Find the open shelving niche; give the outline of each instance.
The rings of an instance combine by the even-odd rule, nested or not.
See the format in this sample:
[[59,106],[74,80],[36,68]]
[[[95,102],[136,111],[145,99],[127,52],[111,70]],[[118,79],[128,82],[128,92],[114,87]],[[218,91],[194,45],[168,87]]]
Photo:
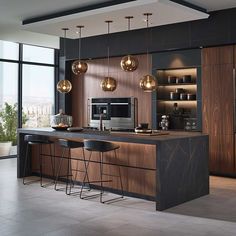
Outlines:
[[[156,128],[159,128],[159,124],[162,115],[168,115],[170,122],[170,129],[175,130],[186,130],[186,121],[195,122],[197,127],[193,129],[191,128],[187,130],[192,130],[201,131],[201,80],[200,76],[201,72],[199,67],[187,67],[189,68],[184,68],[158,69],[154,71],[158,82],[158,88],[156,92],[156,120],[155,124]],[[180,88],[184,89],[184,93],[196,94],[196,99],[192,100],[170,100],[170,92],[175,92],[176,88]],[[168,76],[172,76],[177,78],[181,78],[185,75],[191,75],[191,83],[168,83]],[[180,114],[173,113],[174,103],[178,104]]]

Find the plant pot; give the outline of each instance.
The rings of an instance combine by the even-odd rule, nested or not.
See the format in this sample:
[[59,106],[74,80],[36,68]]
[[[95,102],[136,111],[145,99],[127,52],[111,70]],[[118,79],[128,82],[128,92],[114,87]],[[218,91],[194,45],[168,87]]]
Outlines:
[[15,146],[11,146],[9,155],[17,155],[17,145],[13,145]]
[[12,145],[12,141],[7,141],[5,142],[0,142],[0,157],[3,156],[9,156],[10,152],[10,149]]

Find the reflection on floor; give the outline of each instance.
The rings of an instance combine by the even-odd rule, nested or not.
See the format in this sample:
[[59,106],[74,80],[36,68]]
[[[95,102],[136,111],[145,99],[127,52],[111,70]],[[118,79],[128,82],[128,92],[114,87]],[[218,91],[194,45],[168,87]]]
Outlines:
[[78,196],[67,196],[62,192],[56,192],[51,188],[40,188],[38,183],[28,186],[22,186],[22,180],[16,178],[16,159],[11,159],[7,160],[0,160],[0,235],[3,236],[32,236],[37,235],[54,236],[82,236],[99,235],[111,236],[116,235],[120,236],[129,235],[141,236],[145,235],[166,236],[173,235],[178,236],[211,235],[218,236],[229,235],[236,236],[236,180],[232,179],[213,177],[211,179],[211,194],[193,201],[189,202],[163,212],[155,212],[155,203],[132,198],[127,198],[123,201],[111,204],[101,204],[98,199],[88,200],[80,200]]

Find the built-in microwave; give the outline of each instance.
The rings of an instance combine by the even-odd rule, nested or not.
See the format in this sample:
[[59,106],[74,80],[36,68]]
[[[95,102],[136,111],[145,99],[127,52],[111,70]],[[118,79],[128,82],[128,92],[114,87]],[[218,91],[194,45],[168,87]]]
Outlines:
[[135,115],[135,109],[136,99],[133,97],[122,97],[118,98],[90,98],[90,107],[89,105],[90,113],[90,118],[89,125],[93,127],[99,127],[100,117],[102,113],[103,124],[104,124],[106,128],[123,129],[132,129],[136,126]]

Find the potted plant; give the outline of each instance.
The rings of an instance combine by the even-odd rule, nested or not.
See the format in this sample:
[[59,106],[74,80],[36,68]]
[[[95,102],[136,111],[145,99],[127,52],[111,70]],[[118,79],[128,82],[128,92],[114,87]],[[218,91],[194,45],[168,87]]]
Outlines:
[[[0,112],[0,156],[8,156],[10,153],[11,146],[17,144],[17,104],[11,105],[7,103],[5,103],[3,108]],[[23,112],[22,117],[22,124],[23,124],[27,121],[26,116]]]

